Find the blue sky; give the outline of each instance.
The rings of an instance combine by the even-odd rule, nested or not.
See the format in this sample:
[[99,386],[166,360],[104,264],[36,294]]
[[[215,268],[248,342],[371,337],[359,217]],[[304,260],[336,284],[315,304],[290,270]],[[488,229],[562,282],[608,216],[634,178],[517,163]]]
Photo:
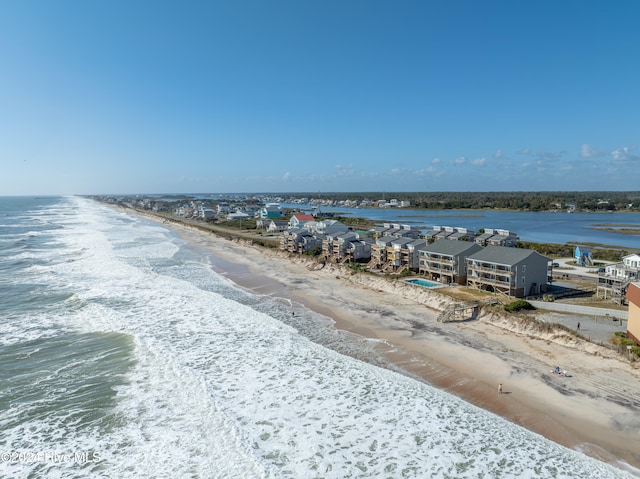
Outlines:
[[0,195],[55,194],[238,192],[630,190],[639,189],[640,167],[640,2],[530,1],[266,1],[40,1],[0,1]]

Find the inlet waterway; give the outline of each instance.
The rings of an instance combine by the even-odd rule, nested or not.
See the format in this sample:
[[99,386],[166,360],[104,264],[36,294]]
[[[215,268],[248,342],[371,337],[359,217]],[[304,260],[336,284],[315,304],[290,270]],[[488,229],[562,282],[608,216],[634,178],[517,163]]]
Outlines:
[[[565,243],[598,244],[636,249],[640,249],[640,234],[625,234],[604,229],[635,229],[640,233],[640,213],[616,213],[602,212],[596,213],[568,212],[529,212],[494,210],[431,210],[396,208],[345,208],[323,207],[320,211],[365,218],[376,221],[398,223],[415,226],[426,231],[436,225],[441,226],[463,227],[477,231],[482,228],[498,228],[516,232],[522,241],[563,244]],[[282,205],[289,207],[298,207],[301,205]]]

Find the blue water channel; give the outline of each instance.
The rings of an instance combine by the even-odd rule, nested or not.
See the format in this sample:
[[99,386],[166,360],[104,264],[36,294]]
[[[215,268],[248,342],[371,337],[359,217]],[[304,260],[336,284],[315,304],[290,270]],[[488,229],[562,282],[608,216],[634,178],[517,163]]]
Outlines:
[[[640,249],[640,236],[604,231],[598,228],[611,228],[618,229],[623,227],[640,229],[640,213],[607,213],[527,212],[487,210],[426,210],[395,208],[345,208],[323,207],[320,211],[365,218],[376,221],[398,223],[415,226],[427,232],[435,225],[442,226],[463,227],[477,231],[482,228],[498,228],[513,231],[524,241],[561,244],[568,243],[593,243],[611,246],[619,246],[631,249]],[[285,205],[293,207],[301,205]]]

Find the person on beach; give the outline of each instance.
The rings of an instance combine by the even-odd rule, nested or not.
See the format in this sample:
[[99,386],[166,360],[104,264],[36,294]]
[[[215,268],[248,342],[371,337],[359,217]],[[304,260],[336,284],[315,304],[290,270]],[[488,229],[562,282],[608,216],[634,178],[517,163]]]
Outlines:
[[577,325],[577,329],[579,332],[580,328],[580,322],[578,322]]
[[501,394],[503,393],[503,387],[501,382],[498,386],[498,393]]

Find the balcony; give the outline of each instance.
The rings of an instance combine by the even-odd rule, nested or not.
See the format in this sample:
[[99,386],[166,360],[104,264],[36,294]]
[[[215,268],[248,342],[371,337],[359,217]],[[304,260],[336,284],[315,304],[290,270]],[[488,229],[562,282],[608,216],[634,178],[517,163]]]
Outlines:
[[509,269],[501,268],[495,266],[485,265],[487,266],[477,265],[471,263],[467,265],[469,273],[474,272],[480,272],[495,275],[514,277],[515,273]]

